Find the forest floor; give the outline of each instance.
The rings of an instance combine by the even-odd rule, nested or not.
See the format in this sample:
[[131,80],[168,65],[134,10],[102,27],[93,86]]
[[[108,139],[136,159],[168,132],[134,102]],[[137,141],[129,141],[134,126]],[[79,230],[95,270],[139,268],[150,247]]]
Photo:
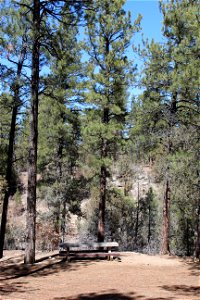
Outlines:
[[6,300],[10,299],[20,300],[24,299],[29,300],[126,300],[162,300],[166,299],[171,300],[182,300],[187,299],[195,300],[200,299],[200,264],[191,260],[178,258],[171,256],[164,257],[160,256],[150,256],[142,254],[126,252],[121,254],[121,260],[115,260],[111,261],[94,259],[92,260],[75,260],[68,262],[56,252],[37,254],[37,263],[32,266],[25,266],[23,263],[23,251],[5,251],[5,256],[0,261],[0,300]]

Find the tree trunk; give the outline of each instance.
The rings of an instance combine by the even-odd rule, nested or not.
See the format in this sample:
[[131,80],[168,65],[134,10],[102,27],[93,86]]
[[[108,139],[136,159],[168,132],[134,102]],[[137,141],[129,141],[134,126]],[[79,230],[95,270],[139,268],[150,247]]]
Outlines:
[[98,242],[103,242],[105,237],[105,212],[106,194],[106,188],[107,182],[106,173],[106,169],[103,165],[101,168],[100,183],[100,197],[99,206],[98,223]]
[[63,243],[65,242],[65,238],[66,228],[65,229],[66,225],[66,214],[67,212],[66,207],[66,203],[64,200],[63,203],[62,213],[61,220],[61,238]]
[[148,245],[149,245],[151,237],[151,197],[149,197],[148,202],[149,200],[148,209],[148,235],[147,239],[148,241]]
[[9,198],[12,192],[12,187],[13,163],[14,142],[15,137],[16,125],[17,110],[17,106],[15,103],[12,112],[12,116],[10,132],[9,137],[9,146],[7,163],[6,178],[7,185],[5,193],[3,202],[3,206],[1,222],[0,241],[0,258],[4,257],[3,256],[3,250],[5,238],[6,229],[7,219],[8,206]]
[[129,188],[128,184],[129,182],[128,177],[125,173],[124,180],[124,195],[126,198],[129,194]]
[[138,232],[139,222],[139,218],[140,202],[140,189],[139,180],[138,183],[138,190],[137,205],[136,217],[135,232],[135,236],[134,241],[136,247],[137,245]]
[[[56,161],[58,184],[62,179],[62,167],[63,149],[63,137],[60,137],[58,140],[58,145]],[[60,236],[61,224],[60,226],[61,221],[60,223],[61,204],[60,193],[59,189],[57,190],[58,200],[59,198],[57,205],[56,203],[55,218],[55,231],[58,236]]]
[[200,260],[200,230],[198,227],[196,234],[195,246],[194,257]]
[[13,85],[14,94],[13,99],[13,103],[12,114],[10,130],[9,137],[8,156],[7,161],[6,177],[6,181],[7,185],[4,197],[3,204],[1,221],[0,238],[0,258],[4,257],[3,256],[3,251],[5,238],[7,219],[8,207],[9,199],[10,195],[11,197],[12,191],[13,163],[14,144],[16,129],[16,123],[18,111],[21,103],[19,94],[20,90],[20,85],[19,83],[21,75],[22,68],[25,57],[26,51],[26,47],[24,46],[21,51],[17,68],[17,74],[15,82]]
[[[170,254],[170,235],[169,237],[170,229],[170,188],[169,181],[170,180],[166,179],[166,183],[164,199],[163,208],[163,218],[162,237],[162,241],[160,254]],[[171,107],[170,107],[169,128],[169,134],[168,138],[169,138],[167,147],[168,147],[167,151],[169,155],[173,154],[173,143],[171,138],[173,133],[172,132],[172,128],[176,127],[177,119],[176,115],[177,111],[177,103],[178,93],[174,92],[172,96]],[[175,69],[177,68],[177,64],[175,64]],[[168,172],[169,170],[170,166],[168,164]]]
[[190,229],[189,231],[190,227],[189,221],[190,220],[186,219],[186,255],[189,256],[190,256],[190,251],[191,253],[190,248],[191,248],[190,245]]
[[[98,230],[97,234],[98,242],[103,242],[105,237],[105,214],[106,200],[107,180],[107,169],[103,161],[100,172],[100,196],[99,205],[98,224]],[[108,153],[108,147],[106,139],[105,138],[102,140],[101,153],[101,159],[105,159],[107,157]],[[102,121],[104,124],[108,124],[109,120],[109,110],[108,108],[104,108],[103,117]]]
[[196,229],[195,236],[196,234],[195,241],[195,246],[194,253],[194,257],[200,260],[200,205],[198,209],[197,220]]
[[31,97],[30,120],[30,135],[29,146],[28,169],[28,183],[27,206],[27,237],[26,235],[27,242],[24,261],[27,264],[33,264],[35,261],[35,250],[36,228],[36,191],[37,169],[37,152],[38,130],[38,103],[39,81],[39,67],[40,45],[39,41],[40,37],[40,0],[33,0],[33,37],[32,60],[32,69],[31,92]]
[[169,240],[170,240],[169,236],[170,224],[170,191],[169,180],[167,180],[166,183],[165,193],[164,197],[163,214],[163,220],[162,237],[162,242],[160,254],[169,254],[170,252]]

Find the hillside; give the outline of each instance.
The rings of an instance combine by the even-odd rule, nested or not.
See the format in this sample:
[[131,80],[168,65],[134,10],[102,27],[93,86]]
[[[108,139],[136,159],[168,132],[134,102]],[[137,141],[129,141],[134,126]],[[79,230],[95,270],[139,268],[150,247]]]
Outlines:
[[[13,249],[23,249],[25,246],[24,242],[25,240],[26,208],[27,186],[27,172],[22,172],[19,177],[20,183],[19,182],[20,190],[13,197],[10,201],[9,205],[8,224],[8,233],[6,241],[6,248]],[[51,208],[45,199],[38,198],[37,203],[37,248],[40,249],[44,248],[45,249],[51,250],[58,246],[58,238],[52,225],[46,217],[50,212]],[[151,168],[147,166],[142,167],[135,166],[134,172],[138,176],[128,184],[130,185],[129,196],[131,202],[136,203],[138,198],[138,192],[140,198],[143,199],[147,194],[150,187],[152,187],[157,198],[158,198],[160,187],[155,181]],[[72,240],[83,239],[86,233],[84,231],[87,227],[88,219],[84,217],[88,210],[92,215],[94,207],[89,197],[81,201],[81,209],[83,216],[78,215],[68,212],[66,216],[66,229],[65,240]],[[124,186],[123,178],[120,178],[115,171],[115,174],[110,183],[110,185],[123,192],[125,187]],[[38,174],[38,184],[43,177]]]

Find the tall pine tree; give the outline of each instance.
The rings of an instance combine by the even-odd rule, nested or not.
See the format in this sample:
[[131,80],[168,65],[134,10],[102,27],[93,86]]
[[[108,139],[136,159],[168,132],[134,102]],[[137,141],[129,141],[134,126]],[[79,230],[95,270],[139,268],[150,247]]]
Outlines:
[[105,219],[106,203],[108,188],[108,178],[111,176],[110,171],[110,167],[115,154],[116,145],[122,138],[125,124],[125,120],[127,105],[127,89],[129,81],[133,74],[133,69],[130,64],[126,55],[126,50],[130,43],[130,40],[134,32],[138,30],[140,17],[136,20],[134,26],[131,25],[130,17],[130,13],[126,14],[123,8],[125,1],[121,0],[110,1],[106,0],[101,1],[97,0],[93,2],[94,11],[89,11],[86,17],[88,23],[86,32],[87,38],[87,42],[86,49],[90,58],[90,63],[88,67],[88,87],[87,102],[91,105],[86,117],[87,121],[84,128],[85,142],[89,144],[90,151],[93,151],[96,168],[96,173],[99,178],[99,203],[98,226],[98,242],[104,241],[105,235]]
[[[8,141],[8,146],[6,158],[6,172],[5,170],[6,188],[4,194],[2,212],[0,234],[0,257],[3,257],[3,252],[6,230],[8,207],[9,199],[14,189],[13,185],[14,169],[13,165],[14,155],[14,146],[16,135],[16,127],[18,115],[23,105],[23,102],[21,98],[22,89],[24,82],[24,63],[27,57],[28,37],[27,35],[28,27],[25,21],[25,17],[23,9],[16,11],[12,1],[7,2],[2,0],[1,7],[1,15],[2,13],[1,26],[2,39],[1,52],[2,60],[5,65],[2,74],[3,83],[2,81],[2,87],[6,88],[6,83],[10,85],[10,94],[13,100],[9,104],[11,111],[10,125]],[[0,98],[4,101],[9,101],[5,95]],[[21,16],[21,22],[18,21]]]

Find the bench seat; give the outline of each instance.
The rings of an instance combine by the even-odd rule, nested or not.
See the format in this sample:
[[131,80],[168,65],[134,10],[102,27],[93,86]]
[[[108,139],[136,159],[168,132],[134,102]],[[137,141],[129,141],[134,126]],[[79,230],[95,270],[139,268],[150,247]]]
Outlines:
[[119,244],[116,242],[89,242],[85,243],[75,242],[66,242],[64,243],[60,243],[60,249],[59,254],[62,255],[66,255],[67,259],[74,258],[102,258],[106,257],[110,260],[114,257],[120,257],[119,252],[115,251],[118,250]]
[[60,253],[58,254],[66,256],[67,255],[69,259],[86,258],[107,258],[109,259],[115,257],[120,257],[120,253],[118,252],[105,252],[93,251],[91,250],[87,252],[79,251],[73,251],[69,253],[68,253],[65,251],[60,251]]

